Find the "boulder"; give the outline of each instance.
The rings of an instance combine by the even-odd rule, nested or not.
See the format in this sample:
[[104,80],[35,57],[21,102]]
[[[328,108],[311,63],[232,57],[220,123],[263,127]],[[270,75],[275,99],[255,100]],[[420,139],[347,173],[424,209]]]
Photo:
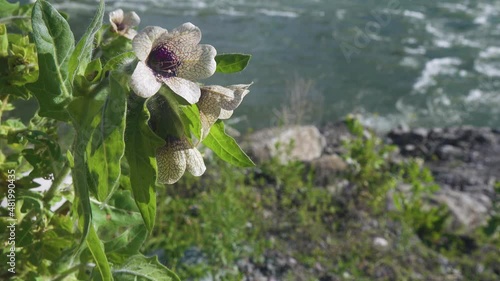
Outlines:
[[473,194],[466,192],[461,192],[449,189],[438,191],[434,198],[437,201],[446,205],[450,211],[453,217],[451,225],[451,230],[456,231],[471,231],[480,226],[484,225],[489,217],[488,213],[492,206],[491,201],[488,196],[478,193]]
[[336,154],[329,155],[324,155],[319,158],[312,160],[309,164],[309,166],[314,172],[315,183],[321,186],[326,186],[331,183],[335,181],[339,173],[346,171],[348,167],[347,163],[339,156]]
[[295,160],[304,161],[310,161],[320,157],[325,146],[325,140],[317,128],[313,126],[293,126],[289,127],[275,128],[264,129],[256,132],[247,137],[243,143],[244,148],[258,164],[276,157],[279,159],[282,164],[286,164],[291,161]]

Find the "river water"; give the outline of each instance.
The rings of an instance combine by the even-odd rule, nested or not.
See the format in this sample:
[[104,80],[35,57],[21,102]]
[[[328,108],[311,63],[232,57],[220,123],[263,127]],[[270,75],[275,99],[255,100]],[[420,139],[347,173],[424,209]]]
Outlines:
[[[241,121],[237,126],[259,128],[276,124],[276,110],[288,103],[290,89],[304,81],[313,81],[308,99],[312,104],[314,123],[335,120],[351,112],[362,114],[364,122],[380,130],[385,130],[400,124],[429,127],[465,124],[500,128],[500,1],[496,0],[431,0],[253,0],[189,0],[185,1],[165,0],[134,0],[130,1],[106,1],[108,10],[119,8],[136,11],[142,19],[140,29],[151,24],[170,29],[189,21],[200,27],[203,33],[202,43],[211,44],[221,53],[240,52],[253,54],[252,62],[244,72],[233,75],[216,75],[204,82],[225,84],[254,82],[250,93],[235,114]],[[56,6],[70,13],[70,23],[80,35],[91,18],[97,2],[93,0],[78,1],[57,1]]]

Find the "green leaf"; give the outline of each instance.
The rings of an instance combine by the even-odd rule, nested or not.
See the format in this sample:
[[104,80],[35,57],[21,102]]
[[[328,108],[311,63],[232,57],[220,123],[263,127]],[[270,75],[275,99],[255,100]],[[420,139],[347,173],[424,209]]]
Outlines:
[[33,8],[32,17],[33,38],[37,49],[39,68],[39,77],[36,83],[29,84],[29,90],[31,90],[38,100],[40,107],[39,115],[45,117],[50,117],[59,120],[66,121],[70,118],[65,110],[66,105],[70,102],[72,94],[71,82],[68,78],[68,61],[74,48],[74,37],[66,20],[46,1],[37,1]]
[[97,234],[93,226],[90,224],[89,234],[86,240],[87,247],[88,247],[94,259],[96,266],[96,268],[99,272],[103,280],[113,280],[113,277],[111,273],[111,269],[104,250],[104,246]]
[[202,128],[200,119],[200,115],[199,110],[196,104],[192,104],[194,105],[183,106],[181,107],[183,115],[181,116],[185,118],[185,119],[184,123],[188,124],[188,127],[189,131],[193,133],[197,139],[201,139],[201,132]]
[[151,232],[154,226],[156,211],[156,185],[157,167],[155,158],[157,149],[166,143],[149,128],[148,123],[150,116],[146,106],[146,100],[137,98],[129,105],[129,113],[127,117],[127,123],[125,137],[126,146],[125,153],[130,169],[130,179],[132,189],[136,203],[140,211],[147,229]]
[[212,150],[213,152],[223,160],[231,164],[242,167],[251,167],[255,165],[249,157],[243,152],[234,139],[225,133],[224,125],[221,120],[218,120],[211,128],[209,135],[204,139],[202,143]]
[[23,150],[23,155],[28,162],[33,166],[33,170],[30,172],[30,176],[35,177],[45,177],[52,173],[57,173],[61,170],[64,163],[64,158],[59,145],[55,139],[49,135],[41,131],[32,130],[28,130],[20,134],[23,138],[29,141],[32,146]]
[[102,72],[103,76],[107,71],[109,71],[115,70],[133,61],[136,57],[134,52],[125,52],[114,57],[107,61],[103,68]]
[[100,201],[105,201],[112,192],[117,186],[121,171],[120,165],[125,149],[125,143],[124,136],[125,132],[126,108],[126,103],[128,90],[124,88],[115,74],[111,73],[109,81],[110,91],[99,113],[91,123],[98,124],[93,132],[87,148],[87,156],[90,175],[97,190],[96,198]]
[[0,0],[0,17],[4,17],[12,15],[12,14],[15,10],[19,8],[19,3],[10,3],[5,0]]
[[112,262],[121,264],[129,257],[133,255],[140,254],[140,249],[142,246],[148,235],[148,231],[143,225],[141,219],[141,224],[131,227],[119,236],[112,240],[105,243],[105,247],[107,255]]
[[6,57],[8,54],[8,40],[7,29],[5,24],[0,24],[0,57]]
[[101,59],[97,59],[92,61],[86,66],[85,73],[84,75],[87,81],[94,83],[98,82],[101,75],[102,68]]
[[151,113],[150,125],[154,133],[163,139],[166,139],[173,136],[180,137],[184,135],[185,129],[181,116],[181,112],[179,109],[179,103],[176,99],[173,92],[165,87],[161,87],[159,95],[154,95],[152,98],[148,99],[147,106]]
[[127,281],[131,280],[136,281],[154,280],[155,281],[180,281],[179,277],[174,273],[170,270],[158,262],[157,256],[148,258],[141,255],[136,255],[129,258],[125,264],[120,268],[113,271],[113,276],[120,280]]
[[225,73],[233,73],[241,71],[246,68],[251,58],[251,55],[245,54],[221,54],[214,57],[217,64],[216,72]]
[[94,39],[96,34],[102,26],[103,17],[104,13],[104,0],[100,0],[98,8],[95,15],[86,31],[76,46],[73,52],[69,61],[69,78],[71,82],[74,80],[75,75],[84,75],[85,70],[91,59],[93,48]]
[[77,207],[77,211],[79,218],[79,223],[82,229],[82,239],[80,245],[84,242],[89,232],[92,214],[90,202],[90,191],[96,192],[96,188],[90,179],[90,175],[86,161],[86,149],[90,140],[93,129],[92,121],[102,107],[102,101],[93,100],[87,97],[78,97],[69,104],[68,108],[76,134],[72,150],[73,150],[74,165],[72,169],[73,183],[75,191],[75,203]]

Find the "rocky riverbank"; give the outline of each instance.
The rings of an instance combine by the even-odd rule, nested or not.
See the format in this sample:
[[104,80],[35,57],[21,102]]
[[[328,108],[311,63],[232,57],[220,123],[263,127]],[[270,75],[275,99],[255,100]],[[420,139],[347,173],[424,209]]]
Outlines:
[[[398,162],[410,158],[421,158],[425,166],[430,170],[440,188],[430,200],[430,204],[442,204],[447,206],[453,220],[449,225],[450,231],[465,235],[484,225],[492,213],[498,198],[494,187],[500,180],[500,131],[496,129],[467,127],[463,127],[425,129],[421,128],[397,128],[380,137],[386,143],[397,147],[396,152],[390,157],[390,161]],[[247,137],[243,148],[260,164],[276,156],[283,165],[294,159],[304,162],[309,168],[314,170],[315,183],[320,186],[349,186],[349,183],[339,182],[340,176],[350,168],[342,156],[346,153],[343,142],[353,138],[344,121],[328,124],[320,128],[313,126],[300,126],[265,129],[254,133]],[[247,280],[280,280],[279,276],[295,268],[300,268],[295,259],[282,253],[272,252],[264,263],[257,264],[244,260],[238,265],[241,271],[246,272]],[[446,280],[464,280],[444,257],[438,261],[443,268],[448,268],[454,277]],[[320,280],[342,280],[334,278],[325,277]],[[366,137],[371,137],[367,130]]]
[[[495,199],[495,183],[500,181],[500,130],[488,128],[477,128],[464,126],[460,127],[426,129],[424,128],[396,128],[384,136],[380,136],[386,143],[398,146],[398,152],[391,158],[395,161],[402,158],[416,157],[424,160],[424,165],[431,170],[436,182],[441,187],[441,191],[437,194],[436,199],[448,205],[465,226],[474,227],[483,222]],[[353,137],[344,122],[328,124],[320,128],[313,126],[298,126],[283,128],[275,128],[265,129],[254,133],[247,138],[246,148],[257,162],[263,162],[277,155],[283,164],[293,159],[302,160],[315,171],[316,182],[320,185],[326,186],[335,182],[336,176],[347,168],[347,164],[341,159],[344,152],[342,143]],[[292,144],[288,149],[285,145],[290,143]]]

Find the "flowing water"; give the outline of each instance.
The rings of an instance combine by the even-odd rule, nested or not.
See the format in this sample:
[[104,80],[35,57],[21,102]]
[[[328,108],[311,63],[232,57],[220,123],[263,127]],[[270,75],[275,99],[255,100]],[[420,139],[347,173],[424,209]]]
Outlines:
[[[203,33],[202,43],[214,45],[220,53],[241,52],[253,54],[252,62],[244,72],[234,75],[216,75],[204,82],[225,84],[254,82],[251,92],[234,115],[243,118],[244,127],[260,128],[273,124],[276,114],[274,110],[287,103],[291,85],[302,80],[315,81],[309,98],[313,105],[315,121],[335,120],[351,112],[362,113],[364,122],[382,130],[401,124],[416,126],[445,126],[461,124],[500,127],[500,1],[496,0],[418,0],[228,0],[189,0],[185,1],[165,0],[134,0],[130,1],[107,1],[107,9],[135,10],[141,17],[141,27],[156,25],[169,29],[189,21],[200,27]],[[56,1],[56,6],[71,14],[71,25],[80,35],[91,18],[97,4],[95,0],[79,1]]]

